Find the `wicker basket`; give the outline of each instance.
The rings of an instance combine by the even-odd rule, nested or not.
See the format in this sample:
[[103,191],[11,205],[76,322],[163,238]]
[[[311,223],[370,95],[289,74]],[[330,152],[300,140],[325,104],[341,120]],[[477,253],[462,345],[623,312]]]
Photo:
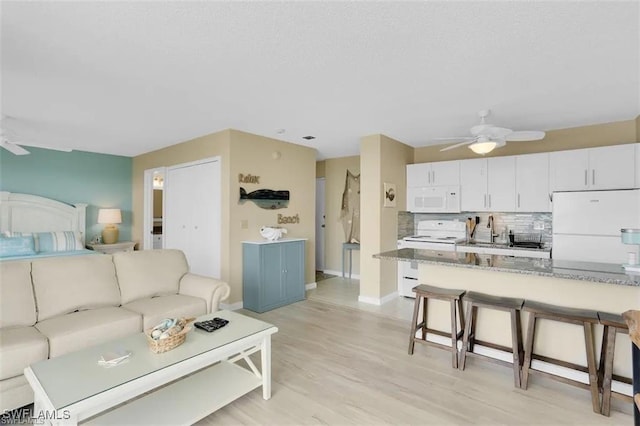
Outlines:
[[187,333],[192,329],[189,324],[195,320],[195,318],[181,318],[179,322],[183,327],[181,331],[164,339],[155,340],[151,336],[152,328],[145,330],[145,333],[150,350],[155,353],[160,354],[171,350],[179,346],[185,342]]

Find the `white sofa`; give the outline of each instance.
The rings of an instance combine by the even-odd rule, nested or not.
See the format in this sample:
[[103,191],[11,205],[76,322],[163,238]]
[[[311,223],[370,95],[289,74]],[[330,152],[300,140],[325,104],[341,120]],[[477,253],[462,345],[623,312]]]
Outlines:
[[227,298],[230,290],[227,283],[211,278],[190,274],[185,255],[179,250],[150,250],[108,255],[90,255],[48,258],[29,261],[11,261],[0,263],[0,412],[20,407],[33,402],[33,393],[23,374],[24,368],[33,363],[141,331],[154,325],[166,317],[197,316],[217,311],[220,301]]

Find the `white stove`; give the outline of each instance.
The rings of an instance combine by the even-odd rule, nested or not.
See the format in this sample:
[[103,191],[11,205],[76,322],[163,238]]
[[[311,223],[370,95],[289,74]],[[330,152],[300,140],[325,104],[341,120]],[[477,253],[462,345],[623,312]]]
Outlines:
[[[428,220],[418,222],[415,235],[405,237],[398,241],[398,248],[408,248],[434,250],[442,252],[452,252],[451,255],[455,255],[456,247],[456,243],[462,242],[466,240],[466,222],[441,220]],[[408,297],[415,297],[415,294],[410,290],[418,284],[418,267],[417,262],[398,262],[398,291],[400,295]]]
[[455,244],[466,240],[466,223],[458,221],[449,221],[443,220],[439,221],[433,220],[419,221],[416,230],[416,235],[406,237],[399,241],[398,247],[417,248],[438,250],[445,251],[455,251]]

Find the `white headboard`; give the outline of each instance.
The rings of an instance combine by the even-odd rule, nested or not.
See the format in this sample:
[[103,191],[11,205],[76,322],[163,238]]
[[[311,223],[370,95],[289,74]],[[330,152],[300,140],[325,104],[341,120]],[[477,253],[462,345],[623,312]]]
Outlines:
[[8,231],[23,232],[75,231],[81,232],[81,241],[85,244],[86,210],[87,204],[81,204],[71,205],[43,197],[27,194],[4,192],[0,192],[0,232]]

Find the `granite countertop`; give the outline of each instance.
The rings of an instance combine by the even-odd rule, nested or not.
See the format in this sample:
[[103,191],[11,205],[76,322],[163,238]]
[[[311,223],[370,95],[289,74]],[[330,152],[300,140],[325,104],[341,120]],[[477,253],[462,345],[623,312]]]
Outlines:
[[479,241],[471,243],[464,242],[456,243],[456,246],[486,248],[522,251],[551,252],[551,247],[536,248],[532,248],[516,246],[509,246],[508,243],[494,243]]
[[421,263],[504,272],[578,280],[619,285],[640,286],[640,275],[634,275],[626,274],[623,267],[619,264],[588,262],[568,261],[552,259],[543,259],[471,253],[451,252],[405,248],[376,254],[373,258],[401,261],[410,261]]

